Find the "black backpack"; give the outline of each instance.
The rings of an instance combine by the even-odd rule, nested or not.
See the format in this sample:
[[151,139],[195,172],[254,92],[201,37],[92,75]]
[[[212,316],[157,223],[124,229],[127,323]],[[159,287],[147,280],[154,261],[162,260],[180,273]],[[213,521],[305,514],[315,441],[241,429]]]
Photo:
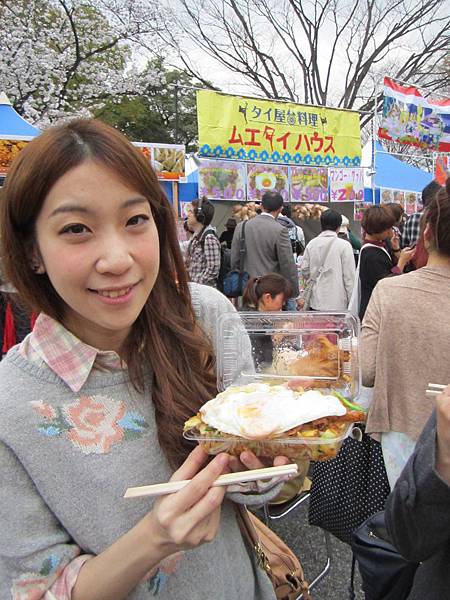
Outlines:
[[[217,289],[223,293],[224,289],[224,280],[227,275],[231,269],[231,250],[227,248],[225,243],[220,245],[220,266],[217,283]],[[205,240],[208,235],[214,235],[218,239],[217,233],[213,230],[209,229],[202,237],[200,241],[201,247],[204,252],[204,246]]]
[[277,220],[282,225],[287,228],[292,247],[292,250],[297,256],[303,253],[305,249],[298,237],[298,233],[297,228],[294,222],[288,217],[284,215],[280,215]]

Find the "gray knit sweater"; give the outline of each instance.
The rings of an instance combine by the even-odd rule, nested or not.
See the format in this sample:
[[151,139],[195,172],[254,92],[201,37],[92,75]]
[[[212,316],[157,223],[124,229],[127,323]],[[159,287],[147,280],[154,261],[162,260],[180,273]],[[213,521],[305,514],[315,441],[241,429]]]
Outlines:
[[[123,499],[126,487],[167,481],[172,472],[158,444],[149,377],[145,394],[138,394],[130,383],[126,371],[104,372],[93,369],[81,390],[76,394],[44,363],[38,364],[22,357],[15,346],[0,364],[0,598],[17,600],[28,597],[26,590],[41,590],[34,598],[40,598],[65,567],[79,554],[99,554],[133,526],[151,509],[152,501],[148,499]],[[138,586],[129,596],[130,600],[157,598],[170,600],[274,600],[274,592],[265,574],[256,567],[243,542],[235,518],[233,504],[228,498],[223,505],[221,530],[213,542],[185,553],[180,560],[171,562]],[[110,411],[119,405],[122,409],[120,421],[115,423],[126,433],[121,440],[102,451],[86,453],[73,436],[74,430],[60,424],[58,415],[67,415],[71,405],[79,407],[81,401],[102,403]],[[215,324],[219,313],[234,310],[230,302],[214,289],[192,284],[193,302],[196,314],[206,333],[215,341]],[[35,407],[46,405],[50,415],[39,414]],[[258,502],[268,499],[259,497]]]

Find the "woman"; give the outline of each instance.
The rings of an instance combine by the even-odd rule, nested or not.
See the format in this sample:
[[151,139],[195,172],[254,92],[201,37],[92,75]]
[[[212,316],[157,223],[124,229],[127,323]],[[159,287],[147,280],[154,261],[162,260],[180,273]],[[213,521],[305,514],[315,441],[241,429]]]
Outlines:
[[[269,273],[267,275],[250,279],[243,293],[243,310],[248,311],[271,312],[282,311],[287,301],[292,296],[292,284],[283,276],[276,273]],[[272,335],[264,335],[257,333],[250,336],[252,347],[252,354],[257,367],[271,366],[273,359],[274,341]]]
[[[292,284],[283,276],[276,273],[270,273],[263,276],[250,279],[243,294],[243,300],[244,310],[255,310],[261,312],[276,312],[281,311],[292,294]],[[253,357],[256,365],[260,367],[272,366],[274,346],[278,344],[276,336],[256,334],[250,334]],[[294,497],[301,491],[309,466],[310,460],[298,460],[297,463],[299,475],[284,485],[279,495],[269,503],[278,504],[286,502]],[[278,341],[283,344],[283,337]]]
[[404,209],[402,205],[396,202],[390,202],[385,205],[393,214],[395,218],[395,222],[393,226],[394,233],[400,235],[403,228],[404,221],[406,216]]
[[186,249],[185,258],[185,262],[186,268],[189,274],[190,281],[214,287],[217,287],[221,264],[221,250],[219,240],[214,228],[211,225],[214,215],[215,210],[213,204],[205,197],[192,201],[192,207],[188,212],[187,221],[187,227],[193,234]]
[[[359,268],[359,276],[361,288],[361,296],[359,308],[359,318],[363,319],[371,295],[378,281],[389,276],[401,274],[405,266],[412,258],[415,251],[407,248],[400,250],[400,242],[398,236],[393,234],[392,228],[396,221],[392,211],[382,205],[375,205],[365,209],[361,225],[365,233],[363,246],[360,253]],[[386,247],[385,241],[389,239],[392,251],[397,258],[397,264],[395,267],[390,253]]]
[[450,385],[445,390],[436,399],[436,407],[420,437],[413,455],[404,469],[397,484],[388,499],[385,512],[386,525],[390,539],[401,554],[410,561],[421,563],[415,573],[412,587],[407,600],[441,600],[448,597],[450,582],[450,572],[448,567],[450,556]]
[[[236,522],[234,510],[223,489],[211,485],[220,474],[243,466],[222,453],[207,465],[204,451],[187,447],[182,437],[183,422],[216,393],[213,346],[204,331],[215,341],[215,323],[220,312],[235,310],[220,293],[204,286],[188,285],[177,239],[173,212],[144,156],[114,129],[95,121],[74,121],[37,136],[17,158],[9,174],[1,207],[2,252],[6,274],[21,296],[39,315],[32,333],[0,362],[0,531],[0,598],[47,600],[147,599],[152,595],[173,600],[206,597],[274,599],[273,587],[262,572],[254,571]],[[193,479],[183,490],[155,501],[123,499],[126,487],[168,480]],[[248,468],[262,466],[253,454],[244,452],[240,458]]]
[[447,383],[450,379],[449,357],[450,353],[450,233],[450,178],[444,188],[439,192],[424,213],[424,242],[429,255],[427,266],[399,277],[385,279],[378,284],[373,293],[362,325],[361,356],[363,386],[373,387],[373,401],[369,412],[366,430],[380,438],[389,480],[392,488],[400,472],[413,450],[415,444],[433,408],[433,399],[426,398],[424,393],[428,382]]
[[270,273],[260,277],[250,279],[243,294],[243,304],[246,308],[264,312],[281,311],[289,298],[292,296],[292,284],[283,276],[276,273]]

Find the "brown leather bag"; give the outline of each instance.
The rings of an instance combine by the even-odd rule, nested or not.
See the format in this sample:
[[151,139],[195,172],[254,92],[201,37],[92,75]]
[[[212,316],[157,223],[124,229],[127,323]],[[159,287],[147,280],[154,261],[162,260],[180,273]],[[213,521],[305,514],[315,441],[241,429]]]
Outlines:
[[299,560],[284,542],[268,527],[253,514],[247,510],[245,506],[236,505],[237,520],[244,538],[255,551],[258,565],[265,570],[273,585],[277,600],[294,600],[303,593],[303,600],[312,600],[308,584],[305,580],[303,570]]

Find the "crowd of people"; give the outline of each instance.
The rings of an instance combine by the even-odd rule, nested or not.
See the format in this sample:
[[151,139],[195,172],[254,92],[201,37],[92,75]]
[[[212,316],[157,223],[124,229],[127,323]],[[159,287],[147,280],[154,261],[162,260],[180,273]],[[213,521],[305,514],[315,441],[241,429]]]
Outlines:
[[[248,450],[236,458],[223,453],[210,460],[200,447],[192,448],[181,435],[183,423],[217,392],[215,367],[218,350],[216,325],[219,315],[237,310],[264,312],[292,311],[353,312],[361,318],[360,354],[363,384],[373,391],[365,431],[380,441],[391,491],[386,507],[387,529],[400,552],[421,562],[409,599],[439,600],[446,597],[450,548],[450,387],[437,398],[424,395],[429,382],[450,383],[450,177],[445,188],[434,182],[423,191],[423,211],[406,218],[397,205],[369,206],[363,215],[361,240],[351,231],[348,220],[331,208],[320,214],[321,234],[307,242],[276,190],[263,195],[259,214],[245,223],[230,219],[219,237],[214,226],[214,206],[206,197],[194,201],[184,226],[190,239],[180,245],[172,209],[145,157],[114,129],[94,120],[78,120],[47,130],[31,142],[16,159],[0,193],[0,226],[2,299],[17,296],[26,308],[27,327],[4,348],[0,369],[0,529],[0,598],[58,600],[141,599],[157,596],[173,600],[190,598],[274,600],[274,588],[245,544],[236,521],[234,504],[261,506],[279,497],[281,484],[274,482],[262,491],[233,492],[211,485],[222,473],[268,466]],[[217,289],[223,261],[228,252],[230,271],[242,268],[250,277],[241,299],[233,304]],[[126,487],[171,480],[192,480],[181,491],[156,499],[124,500]],[[265,345],[255,349],[266,360],[274,347]],[[279,466],[290,461],[281,455],[272,463]]]

